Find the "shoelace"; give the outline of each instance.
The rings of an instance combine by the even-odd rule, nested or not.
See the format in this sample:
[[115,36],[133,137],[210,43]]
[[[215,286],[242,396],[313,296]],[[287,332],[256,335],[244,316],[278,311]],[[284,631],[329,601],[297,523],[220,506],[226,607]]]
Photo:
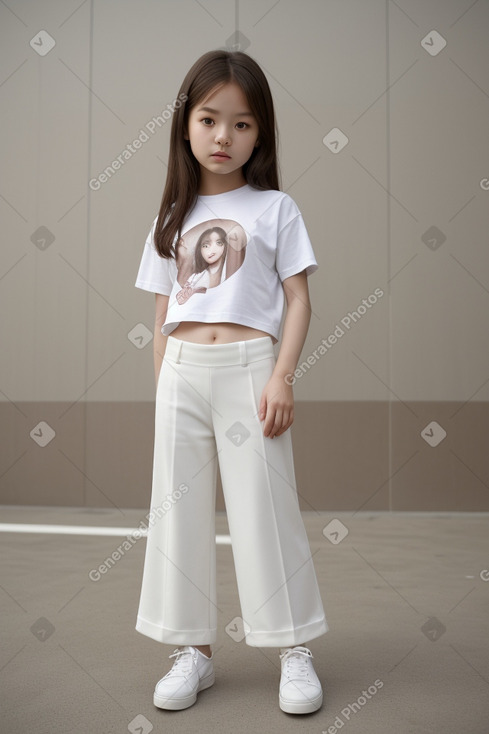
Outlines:
[[285,661],[285,668],[284,673],[288,678],[299,679],[297,678],[308,679],[308,660],[313,658],[312,653],[308,650],[291,649],[280,654],[280,659]]
[[167,676],[176,672],[183,674],[184,676],[192,672],[192,665],[193,659],[191,650],[187,649],[180,649],[176,648],[174,653],[169,656],[169,658],[176,658],[171,670],[167,675]]

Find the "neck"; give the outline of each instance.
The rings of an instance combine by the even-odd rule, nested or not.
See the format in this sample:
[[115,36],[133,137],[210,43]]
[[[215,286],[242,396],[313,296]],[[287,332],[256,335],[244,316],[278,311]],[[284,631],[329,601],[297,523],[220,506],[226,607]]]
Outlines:
[[241,169],[232,173],[224,175],[214,174],[201,168],[201,172],[200,181],[198,189],[198,195],[205,196],[212,195],[216,195],[234,190],[243,186],[247,183]]

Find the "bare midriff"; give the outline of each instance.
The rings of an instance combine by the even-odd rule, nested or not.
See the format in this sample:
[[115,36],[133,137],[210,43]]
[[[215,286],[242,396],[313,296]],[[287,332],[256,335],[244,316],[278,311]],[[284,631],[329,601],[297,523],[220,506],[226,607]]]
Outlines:
[[189,322],[181,322],[176,329],[171,332],[171,336],[181,340],[202,344],[222,344],[253,339],[268,336],[272,338],[273,343],[276,343],[276,339],[266,332],[250,327],[239,324],[222,322],[215,323]]

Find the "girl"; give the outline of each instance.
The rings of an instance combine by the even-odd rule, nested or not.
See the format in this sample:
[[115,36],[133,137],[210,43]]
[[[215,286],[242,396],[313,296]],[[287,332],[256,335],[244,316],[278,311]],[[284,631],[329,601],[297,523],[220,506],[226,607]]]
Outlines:
[[[287,376],[295,371],[311,320],[307,278],[318,266],[303,220],[295,202],[279,189],[274,108],[269,87],[263,71],[246,53],[210,51],[197,60],[183,81],[179,98],[186,101],[173,115],[167,178],[161,206],[145,245],[135,286],[156,293],[154,353],[156,383],[155,436],[151,514],[158,517],[149,528],[136,630],[160,642],[176,645],[173,668],[155,685],[154,704],[162,709],[183,709],[195,703],[198,692],[214,684],[212,644],[218,639],[215,566],[215,493],[218,461],[226,506],[242,616],[223,622],[228,635],[253,647],[280,647],[279,708],[297,714],[313,712],[322,705],[322,687],[312,665],[312,653],[303,643],[328,631],[307,537],[300,512],[295,481],[290,428],[293,421],[293,393]],[[234,257],[231,275],[198,296],[178,298],[189,272],[189,256],[200,232],[220,225],[228,242],[226,264]],[[274,354],[286,298],[287,306],[279,355]]]
[[194,272],[185,283],[184,288],[175,295],[180,304],[185,302],[194,292],[205,292],[207,288],[221,284],[228,245],[225,231],[220,227],[214,227],[204,231],[199,238],[195,250],[195,265]]

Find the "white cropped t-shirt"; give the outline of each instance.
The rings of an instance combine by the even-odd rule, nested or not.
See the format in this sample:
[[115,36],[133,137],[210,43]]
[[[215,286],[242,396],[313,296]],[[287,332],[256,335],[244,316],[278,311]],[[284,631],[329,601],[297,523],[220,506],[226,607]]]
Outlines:
[[198,196],[194,207],[185,219],[181,239],[176,243],[177,257],[163,258],[156,251],[153,238],[157,217],[154,221],[145,244],[135,286],[144,290],[169,296],[167,315],[161,332],[168,336],[182,321],[194,321],[207,323],[230,322],[252,327],[270,334],[277,342],[285,301],[282,280],[305,270],[307,277],[318,269],[318,264],[301,214],[294,200],[284,192],[273,190],[260,191],[247,184],[237,189],[217,195]]

